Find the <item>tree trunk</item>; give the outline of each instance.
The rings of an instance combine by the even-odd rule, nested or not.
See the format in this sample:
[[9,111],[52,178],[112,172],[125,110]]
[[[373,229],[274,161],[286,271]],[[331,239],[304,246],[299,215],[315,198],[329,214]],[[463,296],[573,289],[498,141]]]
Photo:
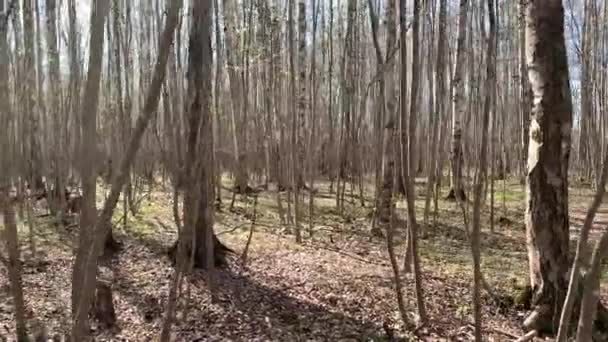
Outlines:
[[298,84],[299,82],[297,129],[297,152],[296,185],[298,189],[295,189],[296,195],[299,195],[299,188],[304,188],[304,183],[305,157],[304,134],[306,127],[306,111],[308,103],[307,92],[307,84],[308,80],[306,76],[306,31],[307,27],[306,22],[306,1],[298,0]]
[[207,268],[211,273],[213,266],[226,266],[225,256],[229,249],[222,244],[213,233],[213,203],[214,199],[213,160],[213,137],[211,103],[211,77],[212,63],[211,40],[211,5],[195,1],[193,5],[193,25],[190,32],[188,70],[188,100],[185,107],[187,122],[186,155],[185,168],[187,183],[184,198],[184,226],[178,240],[168,253],[178,268],[185,264],[179,264],[191,257],[192,266],[199,268]]
[[596,315],[601,314],[600,322],[605,323],[607,319],[605,310],[601,305],[599,296],[600,292],[600,282],[602,267],[602,263],[608,249],[608,231],[605,230],[597,243],[592,255],[590,264],[590,268],[585,277],[584,285],[579,318],[576,340],[583,342],[592,341],[594,337],[594,328],[596,321]]
[[[420,19],[420,14],[421,8],[419,0],[414,0],[412,67],[411,91],[408,132],[408,141],[407,160],[401,158],[403,167],[402,172],[403,178],[406,185],[407,214],[408,222],[408,247],[409,253],[406,254],[406,265],[409,265],[408,258],[410,254],[414,273],[414,281],[416,297],[416,301],[420,323],[425,324],[427,320],[424,298],[421,270],[417,246],[418,232],[417,234],[418,224],[416,220],[415,197],[415,169],[416,131],[418,111],[418,97],[420,66],[420,57],[418,52]],[[405,119],[406,107],[404,104],[407,92],[407,80],[405,72],[407,65],[407,54],[401,53],[401,71],[400,75],[401,97],[402,104],[401,109],[401,116],[403,121]],[[401,52],[406,51],[405,45],[407,28],[405,8],[406,0],[400,0]]]
[[465,87],[463,83],[464,75],[465,49],[468,21],[468,0],[460,0],[460,9],[458,23],[458,32],[456,56],[456,61],[452,83],[452,135],[451,158],[451,188],[447,198],[455,200],[465,200],[465,195],[462,182],[463,157],[462,146],[462,130],[461,121],[464,117],[466,109],[465,94]]
[[[88,312],[92,302],[94,289],[96,284],[97,262],[102,250],[105,238],[109,232],[112,214],[117,204],[120,193],[126,182],[133,162],[148,124],[157,108],[162,84],[165,74],[167,60],[181,5],[181,1],[170,2],[165,28],[162,34],[158,58],[155,64],[152,80],[148,89],[142,113],[138,118],[129,143],[116,174],[112,181],[111,190],[98,217],[92,216],[87,223],[95,226],[86,230],[91,236],[89,244],[81,244],[74,267],[73,290],[76,283],[80,286],[76,296],[72,298],[73,303],[75,319],[72,329],[72,340],[81,341],[85,333]],[[92,14],[91,27],[92,25],[91,52],[90,56],[96,55],[95,51],[100,52],[103,45],[103,18],[107,12],[107,4],[98,0]],[[93,60],[88,63],[92,76],[88,77],[87,88],[85,92],[85,103],[83,113],[89,113],[96,108],[91,105],[96,104],[97,91],[99,86],[99,71],[100,64]],[[87,228],[86,224],[81,230],[81,234],[84,233],[83,228]],[[91,129],[95,128],[95,119]],[[83,249],[85,245],[89,250]],[[82,259],[78,264],[78,258]]]
[[0,183],[0,199],[2,206],[2,212],[4,220],[5,232],[5,241],[8,252],[8,258],[7,267],[9,272],[10,286],[11,292],[13,299],[13,304],[15,308],[16,338],[17,342],[24,342],[28,341],[27,330],[25,318],[25,307],[22,282],[20,252],[15,212],[13,205],[10,201],[8,194],[8,187],[3,187],[8,183]]
[[569,233],[568,220],[568,170],[572,113],[568,66],[564,36],[564,11],[561,1],[552,0],[543,2],[529,2],[526,11],[526,52],[529,78],[533,93],[533,106],[530,125],[530,136],[527,168],[526,225],[530,280],[533,293],[532,303],[534,310],[524,323],[527,329],[536,330],[540,333],[555,333],[559,323],[559,313],[566,294],[569,265],[568,254]]
[[[386,56],[383,61],[388,67],[385,91],[385,97],[381,100],[386,102],[386,121],[384,125],[385,130],[381,153],[383,162],[382,181],[378,202],[378,218],[381,228],[386,229],[390,220],[392,201],[393,182],[395,177],[396,167],[395,160],[401,158],[396,158],[396,154],[392,152],[392,145],[398,143],[394,138],[396,126],[396,114],[394,77],[392,73],[394,69],[394,63],[386,61],[395,48],[396,44],[395,0],[388,0],[386,4],[386,27],[387,31],[386,48]],[[401,179],[400,176],[395,179]]]
[[87,271],[86,266],[86,257],[91,248],[93,242],[92,237],[93,228],[96,218],[96,171],[93,167],[96,163],[95,156],[97,152],[97,132],[96,127],[103,52],[104,32],[103,26],[109,6],[109,0],[96,0],[93,4],[90,23],[91,33],[89,52],[89,59],[86,88],[83,97],[83,104],[81,110],[81,124],[82,136],[86,138],[81,151],[81,166],[80,175],[82,179],[83,197],[83,204],[80,217],[79,243],[74,264],[72,278],[72,315],[73,319],[72,334],[72,340],[81,340],[85,335],[88,324],[88,316],[90,305],[90,299],[83,294],[87,291],[92,292],[95,284],[91,284],[92,288],[85,288],[84,276]]
[[36,109],[35,92],[36,88],[36,63],[34,47],[34,41],[35,35],[33,15],[35,10],[33,0],[25,0],[23,3],[23,13],[25,61],[25,69],[24,69],[26,85],[25,93],[25,113],[28,118],[27,128],[28,134],[28,158],[25,159],[27,164],[27,180],[30,190],[34,193],[42,192],[41,157],[39,142],[39,114]]
[[474,266],[474,282],[473,301],[475,324],[475,341],[482,342],[482,314],[481,291],[482,284],[481,261],[481,222],[480,224],[483,185],[486,180],[487,170],[487,160],[488,130],[491,105],[496,92],[496,31],[494,5],[494,0],[487,0],[488,13],[490,30],[487,51],[487,60],[486,83],[485,87],[487,92],[483,106],[482,131],[479,161],[479,168],[477,172],[474,189],[473,222],[471,236],[471,248]]
[[523,157],[521,160],[521,169],[522,173],[525,173],[529,138],[530,102],[530,88],[526,71],[526,64],[525,49],[526,45],[525,26],[525,14],[526,0],[520,0],[518,6],[519,4],[518,22],[519,21],[518,29],[519,41],[519,60],[520,68],[519,72],[520,80],[520,93],[519,95],[520,99],[519,108],[522,120],[521,119],[522,134],[521,138],[523,150]]
[[225,45],[225,53],[230,86],[232,109],[233,143],[236,172],[235,188],[234,190],[240,193],[246,193],[248,184],[248,176],[245,157],[246,129],[241,124],[241,118],[243,115],[243,108],[242,101],[246,101],[244,95],[243,85],[240,81],[237,73],[239,66],[236,56],[238,45],[236,41],[236,13],[234,0],[223,0],[224,23]]
[[[49,87],[51,104],[50,113],[53,120],[53,148],[54,152],[52,156],[52,177],[54,180],[54,190],[51,197],[51,208],[56,210],[61,218],[66,208],[66,198],[64,194],[65,182],[65,159],[63,148],[62,130],[64,117],[60,113],[61,110],[60,101],[61,92],[53,88],[55,87]],[[56,0],[46,0],[47,22],[47,41],[49,60],[49,78],[50,84],[59,84],[60,80],[60,74],[59,70],[60,60],[57,43],[56,16]]]

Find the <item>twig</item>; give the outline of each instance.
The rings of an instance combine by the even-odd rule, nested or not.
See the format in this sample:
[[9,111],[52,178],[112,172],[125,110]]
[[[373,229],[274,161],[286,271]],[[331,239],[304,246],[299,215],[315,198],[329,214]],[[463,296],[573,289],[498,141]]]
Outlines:
[[216,233],[217,236],[221,235],[234,232],[235,231],[247,225],[247,223],[243,223],[245,224],[240,224],[236,226],[231,229],[223,231]]
[[[485,330],[503,335],[509,337],[513,339],[517,339],[520,337],[519,336],[505,330],[499,329],[500,328],[488,327],[484,327],[484,331]],[[467,325],[474,328],[474,324],[471,322],[467,322]]]
[[490,327],[488,328],[484,328],[486,329],[496,333],[498,333],[511,338],[515,339],[519,338],[517,337],[519,336],[512,333],[498,328]]

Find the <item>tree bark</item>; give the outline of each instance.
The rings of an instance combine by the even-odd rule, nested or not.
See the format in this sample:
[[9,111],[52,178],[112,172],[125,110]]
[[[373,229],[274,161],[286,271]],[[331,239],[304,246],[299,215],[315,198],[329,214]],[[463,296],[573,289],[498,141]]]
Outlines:
[[475,341],[482,342],[482,312],[481,293],[482,283],[480,239],[481,239],[481,222],[480,224],[483,185],[486,179],[487,169],[487,157],[488,133],[491,105],[496,92],[496,31],[494,5],[494,0],[487,0],[487,5],[490,30],[488,42],[486,64],[487,62],[486,79],[486,83],[485,87],[487,91],[483,107],[481,142],[479,162],[479,167],[474,187],[473,220],[471,236],[471,246],[474,268],[474,281],[473,301],[475,324]]
[[396,154],[392,152],[392,145],[397,143],[394,137],[397,122],[396,115],[394,78],[392,72],[394,69],[394,64],[387,59],[396,46],[396,37],[395,0],[388,0],[386,4],[386,28],[387,32],[386,45],[386,52],[382,62],[387,64],[387,77],[385,90],[385,96],[381,100],[387,102],[380,105],[386,106],[386,121],[383,125],[385,130],[382,146],[382,182],[378,202],[378,218],[381,228],[386,229],[390,223],[393,189],[393,183],[395,176],[395,160]]
[[90,299],[85,295],[86,291],[92,292],[95,288],[93,283],[89,289],[85,288],[84,276],[87,271],[86,266],[86,255],[91,248],[93,242],[91,237],[96,217],[96,173],[94,169],[96,162],[95,156],[97,152],[97,132],[96,127],[104,41],[104,30],[103,26],[109,5],[109,0],[96,0],[93,4],[91,12],[90,30],[91,34],[89,50],[89,59],[86,88],[83,97],[83,104],[81,110],[81,126],[82,136],[87,138],[81,149],[81,164],[80,175],[82,180],[83,196],[83,203],[80,218],[79,243],[74,264],[72,278],[72,317],[74,321],[72,328],[72,339],[76,341],[82,340],[88,325],[88,316],[90,305]]
[[[413,267],[415,284],[416,301],[420,323],[425,324],[427,320],[424,298],[421,270],[417,246],[418,232],[418,224],[416,220],[415,197],[415,164],[416,132],[418,109],[418,96],[420,67],[420,57],[418,52],[420,19],[420,12],[421,8],[419,0],[414,0],[414,4],[412,66],[411,93],[408,132],[408,142],[407,160],[401,159],[403,163],[402,175],[406,186],[407,213],[408,223],[408,249]],[[402,52],[406,51],[405,45],[407,28],[405,9],[405,4],[406,0],[400,0],[401,56],[401,71],[400,75],[401,97],[402,104],[401,109],[401,113],[402,121],[405,117],[406,109],[404,103],[407,93],[407,80],[405,72],[407,65],[407,56]],[[406,265],[408,259],[406,254]]]
[[[600,282],[602,267],[602,262],[606,255],[608,248],[608,230],[605,230],[597,243],[592,255],[590,265],[591,266],[585,277],[584,285],[579,318],[578,327],[576,337],[576,341],[586,342],[593,340],[593,329],[598,309],[602,308],[600,302]],[[606,312],[602,312],[603,316],[602,322],[606,320]]]
[[235,190],[240,193],[246,193],[248,184],[248,175],[246,165],[245,151],[246,137],[246,128],[242,124],[243,109],[244,93],[243,84],[240,82],[237,71],[239,64],[236,55],[238,45],[236,41],[236,13],[234,0],[223,0],[224,27],[225,41],[225,53],[230,86],[232,109],[231,117],[233,129],[233,145],[236,171]]
[[461,121],[464,117],[466,109],[464,94],[465,87],[463,83],[464,76],[465,50],[468,21],[468,0],[460,0],[460,9],[458,21],[458,32],[456,56],[456,61],[452,83],[452,135],[451,158],[451,188],[447,198],[465,200],[465,193],[462,187],[463,152],[462,151],[462,130]]
[[529,78],[533,93],[533,106],[530,125],[530,136],[527,169],[526,215],[525,215],[530,278],[533,295],[532,302],[534,310],[524,324],[529,330],[537,330],[541,333],[555,333],[559,324],[559,313],[566,295],[569,266],[568,254],[569,250],[568,203],[568,168],[570,149],[572,122],[572,108],[567,57],[564,36],[564,10],[559,0],[540,2],[529,2],[526,11],[526,53]]
[[214,199],[213,172],[213,137],[211,103],[211,79],[212,71],[211,30],[211,5],[193,1],[193,25],[191,29],[189,42],[188,79],[188,101],[185,108],[187,120],[186,155],[185,168],[187,183],[184,199],[184,226],[178,240],[170,251],[178,268],[184,257],[190,256],[194,267],[207,269],[211,271],[214,266],[226,266],[225,254],[230,250],[222,244],[213,233],[213,203]]
[[[143,107],[142,114],[137,120],[129,143],[116,174],[112,181],[111,189],[99,216],[91,216],[88,222],[92,227],[83,226],[92,237],[87,250],[80,247],[77,257],[82,259],[80,266],[75,262],[74,271],[73,290],[76,283],[81,286],[80,290],[72,300],[76,317],[72,329],[72,340],[80,342],[85,334],[87,315],[93,299],[93,292],[96,282],[97,262],[102,250],[105,238],[109,232],[112,214],[116,206],[121,192],[126,182],[133,162],[148,124],[156,111],[161,88],[165,74],[167,61],[174,32],[177,25],[179,11],[182,1],[175,1],[170,3],[165,28],[162,34],[158,58],[155,65],[152,78]],[[103,18],[107,12],[107,1],[98,0],[91,19],[92,31],[91,46],[96,47],[89,56],[94,56],[95,51],[99,52],[103,45]],[[97,97],[99,85],[99,75],[94,75],[100,72],[98,62],[94,60],[89,62],[89,71],[94,77],[88,77],[88,85],[85,93],[85,105],[82,113],[89,113],[97,108],[88,95]],[[94,129],[95,120],[93,120],[92,129]],[[98,66],[97,70],[93,67]]]

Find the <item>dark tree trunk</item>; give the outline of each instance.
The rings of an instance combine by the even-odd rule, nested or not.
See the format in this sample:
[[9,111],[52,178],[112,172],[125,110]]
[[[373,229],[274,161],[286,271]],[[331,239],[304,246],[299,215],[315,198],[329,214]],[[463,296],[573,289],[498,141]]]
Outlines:
[[[206,268],[206,251],[204,241],[205,231],[202,229],[207,229],[203,226],[201,227],[197,226],[196,241],[193,267],[204,269]],[[219,240],[215,234],[213,234],[214,248],[214,263],[216,267],[223,267],[227,266],[227,254],[234,254],[234,251],[226,246]],[[173,265],[176,264],[177,249],[179,241],[178,239],[168,250],[168,255]],[[184,244],[188,256],[192,256],[192,250],[190,244]],[[201,222],[199,221],[197,225]]]
[[104,328],[109,329],[115,326],[116,320],[116,315],[113,302],[113,295],[111,285],[106,282],[102,281],[98,281],[96,286],[95,299],[94,305],[92,308],[92,314]]

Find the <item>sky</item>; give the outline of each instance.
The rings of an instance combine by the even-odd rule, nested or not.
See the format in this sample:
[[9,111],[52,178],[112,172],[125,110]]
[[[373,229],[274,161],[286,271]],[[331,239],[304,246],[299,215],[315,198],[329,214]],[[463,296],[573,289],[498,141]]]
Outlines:
[[[578,89],[580,82],[580,68],[578,58],[575,47],[580,40],[580,31],[583,11],[581,1],[577,0],[563,0],[566,11],[565,29],[568,52],[570,71],[570,76],[573,88]],[[89,26],[92,0],[75,0],[78,19],[79,32],[81,36],[81,50],[83,53],[83,64],[86,65],[88,57]],[[60,11],[61,21],[59,29],[60,37],[64,37],[60,41],[61,61],[62,59],[61,68],[63,72],[67,73],[68,69],[67,46],[65,38],[69,29],[69,22],[67,4],[67,0],[59,1],[62,7]],[[458,0],[449,0],[449,12],[454,16],[458,10]],[[45,12],[44,5],[46,1],[39,1],[41,13]],[[334,0],[334,4],[343,4],[343,0]],[[133,16],[138,16],[136,8],[134,8]],[[12,0],[0,0],[6,3]],[[44,46],[44,34],[41,38]],[[500,2],[514,0],[497,0]]]

